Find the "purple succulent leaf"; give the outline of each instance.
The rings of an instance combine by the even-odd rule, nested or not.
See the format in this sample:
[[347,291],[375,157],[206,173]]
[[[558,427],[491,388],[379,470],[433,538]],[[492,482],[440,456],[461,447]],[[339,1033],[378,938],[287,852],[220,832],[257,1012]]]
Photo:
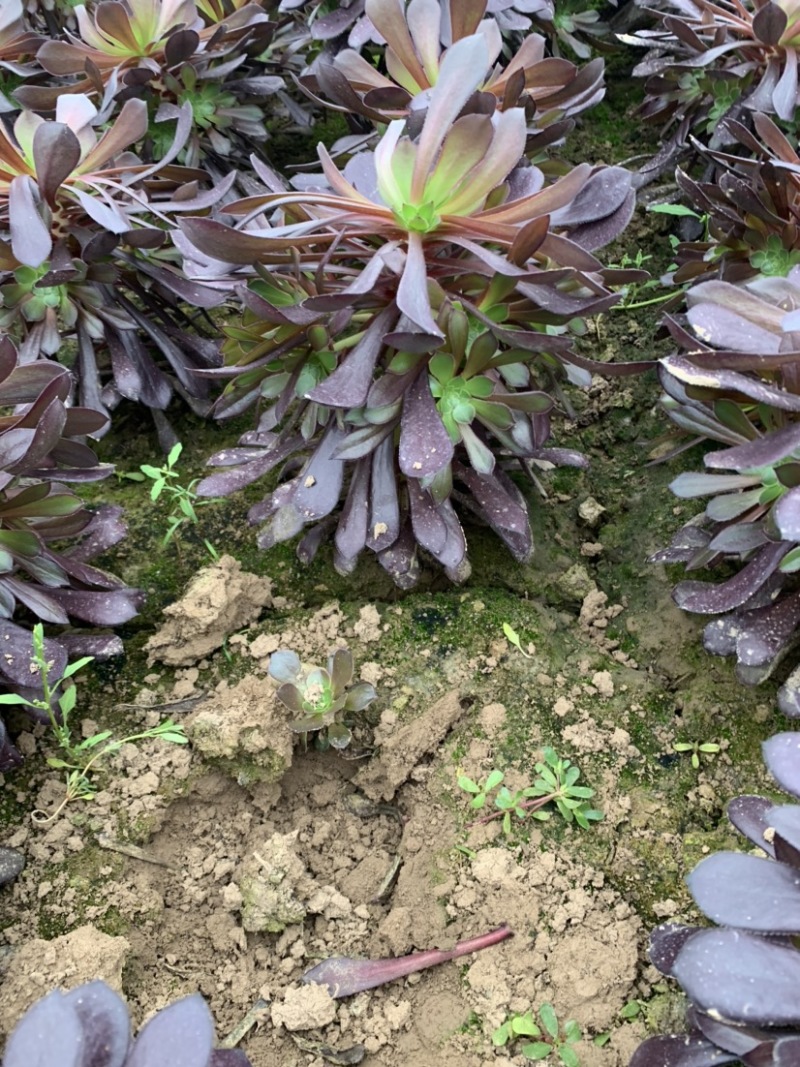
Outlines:
[[705,1037],[726,1052],[737,1055],[747,1062],[751,1062],[748,1056],[766,1042],[772,1045],[776,1036],[771,1031],[752,1027],[735,1026],[714,1018],[691,1007],[687,1013],[687,1020],[690,1016],[692,1028],[697,1027]]
[[[286,458],[303,445],[302,438],[294,437],[282,441],[256,458],[230,469],[210,475],[199,482],[195,490],[198,496],[204,497],[227,496],[251,484],[283,462]],[[225,453],[217,453],[217,457],[224,457]]]
[[746,854],[722,852],[710,856],[700,862],[687,878],[689,889],[698,905],[709,918],[720,924],[759,933],[785,933],[794,934],[800,932],[800,881],[795,870],[786,865]]
[[760,485],[760,479],[755,476],[741,475],[718,475],[701,472],[684,472],[676,477],[670,484],[669,488],[678,498],[687,499],[712,494],[732,492],[739,489],[747,489],[756,484]]
[[784,732],[775,735],[762,743],[762,751],[765,762],[770,772],[782,789],[796,796],[800,796],[800,733],[794,732]]
[[765,833],[771,826],[767,815],[774,807],[773,802],[767,798],[755,795],[742,795],[733,799],[729,804],[727,810],[727,816],[732,825],[750,841],[774,858],[775,850],[769,835]]
[[744,470],[774,465],[792,454],[800,445],[800,424],[793,423],[764,436],[732,448],[709,452],[703,457],[706,468]]
[[[773,386],[753,380],[744,374],[717,368],[699,367],[689,360],[682,357],[674,356],[669,358],[669,370],[681,383],[702,387],[738,392],[758,402],[774,406],[780,410],[795,411],[800,410],[800,397]],[[719,353],[713,352],[715,362],[719,361]],[[694,354],[693,359],[699,361],[698,356]]]
[[113,626],[122,624],[137,615],[142,601],[142,593],[129,588],[120,588],[100,591],[86,591],[74,589],[60,589],[50,590],[50,596],[70,614],[98,626]]
[[211,1054],[214,1038],[213,1022],[207,1006],[200,994],[193,994],[169,1005],[152,1018],[139,1033],[125,1063],[125,1067],[207,1067]]
[[301,675],[302,671],[301,662],[297,654],[291,650],[281,649],[272,654],[269,661],[268,675],[277,681],[287,683],[294,683]]
[[87,527],[83,530],[80,544],[70,549],[66,555],[70,561],[87,562],[123,539],[127,533],[127,527],[123,519],[123,508],[116,506],[103,505],[98,510]]
[[353,657],[349,649],[338,648],[329,659],[328,672],[330,676],[334,697],[341,696],[352,679],[353,675]]
[[10,740],[7,733],[5,725],[1,717],[0,720],[0,774],[14,769],[23,763],[23,757]]
[[[674,975],[695,1005],[703,1011],[734,1023],[753,1024],[765,1027],[795,1027],[800,1025],[800,1007],[796,994],[800,977],[800,953],[795,948],[736,930],[701,930],[689,940],[676,961]],[[753,976],[767,976],[770,981],[758,982]],[[755,908],[761,904],[756,899]]]
[[72,990],[65,995],[64,999],[78,1015],[83,1031],[83,1042],[81,1067],[124,1067],[130,1041],[130,1026],[127,1005],[108,985],[101,981],[94,981]]
[[[0,673],[4,674],[15,686],[29,686],[36,673],[34,669],[32,634],[27,630],[6,619],[0,619]],[[67,655],[59,641],[45,637],[45,652],[54,677],[61,677],[67,665]]]
[[296,683],[285,683],[279,687],[276,695],[282,704],[290,710],[297,713],[306,712],[303,693]]
[[379,552],[378,559],[382,566],[391,576],[396,585],[402,589],[411,589],[419,579],[419,566],[416,549],[416,544],[409,521],[403,527],[395,540],[385,549]]
[[[345,568],[345,573],[349,573],[356,559],[366,545],[368,530],[370,475],[372,463],[370,458],[359,459],[352,474],[346,499],[334,538],[336,550],[341,557],[337,569],[341,566]],[[342,453],[338,449],[337,458]]]
[[122,639],[115,635],[94,635],[73,633],[61,635],[59,641],[67,651],[70,659],[82,656],[89,655],[98,660],[105,660],[115,656],[123,655],[124,649]]
[[404,268],[397,290],[397,306],[422,333],[441,339],[442,335],[432,315],[428,286],[427,262],[425,256],[422,234],[410,232],[408,238]]
[[454,446],[438,412],[430,389],[427,370],[423,369],[408,390],[403,408],[398,458],[400,469],[408,478],[419,479],[431,477],[447,466],[453,457]]
[[664,975],[668,977],[672,976],[672,970],[675,960],[689,937],[696,933],[697,928],[679,924],[665,923],[651,930],[648,955],[653,965]]
[[570,231],[570,240],[583,249],[591,252],[604,247],[617,238],[627,227],[633,215],[636,205],[636,191],[630,187],[621,204],[612,212],[592,221],[585,222]]
[[246,1054],[241,1049],[217,1049],[212,1051],[210,1059],[207,1067],[253,1067]]
[[784,596],[773,602],[746,612],[743,618],[742,632],[737,639],[736,648],[738,662],[745,666],[761,666],[774,660],[793,638],[800,623],[800,593],[797,592],[789,596]]
[[7,1042],[3,1059],[3,1067],[47,1067],[51,1064],[57,1064],[61,1067],[83,1067],[83,1046],[85,1037],[82,1024],[74,1005],[68,1003],[60,991],[55,990],[33,1005],[17,1024]]
[[800,718],[800,667],[794,669],[778,692],[778,706],[781,713],[790,718]]
[[779,534],[783,540],[800,542],[800,486],[788,490],[777,502],[772,511],[772,516]]
[[787,25],[787,15],[777,3],[768,2],[753,16],[752,27],[753,33],[757,39],[765,44],[772,46],[778,45]]
[[383,349],[385,334],[393,325],[396,319],[395,309],[388,307],[375,317],[360,341],[332,373],[308,394],[308,399],[333,407],[356,408],[365,404],[372,383],[375,366]]
[[400,515],[395,465],[395,452],[392,438],[388,435],[376,448],[373,456],[370,501],[370,511],[367,546],[375,552],[383,551],[396,541],[400,533]]
[[292,497],[292,505],[298,510],[304,522],[320,519],[331,513],[338,503],[344,478],[344,462],[333,458],[333,454],[345,436],[345,432],[332,422],[298,479],[299,483]]
[[323,714],[307,714],[302,719],[291,721],[288,726],[293,732],[301,734],[320,731],[327,725],[327,716]]
[[397,421],[393,420],[381,425],[367,425],[349,433],[337,448],[333,458],[341,460],[357,460],[368,457],[387,436],[393,433],[397,425]]
[[661,1035],[647,1039],[637,1047],[629,1062],[629,1067],[718,1067],[723,1064],[737,1061],[739,1056],[722,1053],[716,1045],[699,1034],[676,1034],[674,1035]]
[[469,565],[464,569],[467,547],[463,529],[449,499],[445,499],[438,507],[439,513],[443,519],[447,532],[446,540],[441,550],[432,554],[445,569],[450,579],[456,582],[464,581],[469,575]]
[[364,710],[371,702],[375,700],[377,695],[375,689],[370,683],[364,682],[359,682],[352,686],[347,692],[345,704],[345,709],[350,712],[359,712]]
[[726,527],[707,542],[707,546],[710,551],[743,556],[767,543],[769,539],[761,526],[755,523],[745,523]]
[[447,540],[447,527],[427,489],[422,488],[418,480],[410,478],[407,484],[413,533],[420,546],[435,555],[443,549]]
[[772,95],[772,100],[776,114],[785,121],[792,121],[797,105],[798,89],[797,54],[793,47],[781,49],[784,66],[778,83]]
[[775,859],[782,863],[796,868],[800,867],[800,805],[781,805],[773,808],[768,817],[775,832],[774,841],[774,851]]
[[521,498],[517,496],[513,484],[505,481],[497,467],[492,475],[482,475],[459,464],[454,464],[454,474],[468,489],[475,502],[477,512],[499,535],[519,562],[527,562],[532,551],[532,535],[527,511]]
[[340,751],[346,749],[352,740],[352,735],[350,729],[341,723],[333,723],[327,727],[327,739],[331,747]]
[[26,266],[38,267],[49,258],[52,250],[52,241],[48,227],[44,223],[38,210],[37,191],[33,179],[26,175],[20,175],[12,179],[9,189],[7,205],[12,251],[18,261]]
[[80,161],[81,151],[80,142],[72,130],[65,124],[58,122],[44,122],[39,125],[34,134],[32,146],[36,177],[41,195],[50,206],[54,208],[56,195],[60,186],[72,173]]
[[720,614],[740,606],[758,591],[777,568],[790,546],[785,541],[765,546],[747,565],[732,578],[720,584],[692,581],[685,581],[678,584],[673,592],[673,598],[679,607],[684,610],[701,614]]

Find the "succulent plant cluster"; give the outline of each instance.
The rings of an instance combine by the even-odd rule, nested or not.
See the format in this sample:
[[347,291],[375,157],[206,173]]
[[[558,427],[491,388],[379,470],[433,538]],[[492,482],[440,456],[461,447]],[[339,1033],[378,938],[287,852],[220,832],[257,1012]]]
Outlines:
[[195,994],[174,1002],[157,1013],[132,1040],[127,1004],[103,981],[94,981],[65,993],[55,990],[38,1001],[20,1020],[8,1038],[2,1061],[5,1067],[29,1067],[34,1064],[46,1067],[172,1067],[178,1063],[186,1067],[251,1067],[245,1052],[234,1049],[214,1049],[214,1022],[202,996]]
[[773,114],[790,123],[799,103],[797,73],[800,25],[796,6],[789,0],[765,0],[669,0],[656,4],[645,4],[658,24],[624,39],[648,50],[645,57],[634,70],[634,74],[645,78],[645,99],[639,113],[647,120],[662,122],[664,129],[674,131],[676,143],[683,143],[690,134],[711,136],[715,148],[724,143],[728,135],[721,121],[725,116],[742,120],[753,111]]
[[[800,1043],[800,1010],[795,993],[800,976],[800,953],[795,942],[800,929],[800,894],[798,890],[798,859],[800,855],[800,805],[775,803],[766,797],[747,795],[732,800],[727,811],[731,822],[763,855],[721,851],[706,858],[692,871],[687,883],[700,910],[718,926],[704,929],[667,923],[651,933],[650,958],[661,973],[678,981],[688,997],[687,1033],[652,1037],[639,1046],[631,1061],[631,1067],[703,1067],[740,1061],[746,1064],[781,1065],[790,1061]],[[800,751],[797,733],[781,733],[763,743],[764,762],[782,789],[796,797],[800,796]]]
[[266,190],[224,205],[217,216],[181,219],[184,266],[191,277],[246,282],[242,324],[226,327],[225,366],[207,375],[228,382],[215,411],[223,418],[263,405],[256,429],[211,459],[221,469],[197,485],[199,495],[225,496],[279,469],[279,483],[249,512],[263,548],[305,532],[298,551],[307,559],[333,533],[336,568],[347,574],[367,548],[401,587],[413,585],[419,575],[418,548],[424,549],[457,581],[469,574],[466,540],[454,503],[491,525],[521,561],[533,550],[526,504],[509,471],[516,469],[535,479],[537,470],[561,464],[584,465],[582,455],[546,445],[563,382],[589,383],[589,370],[609,370],[575,354],[566,324],[609,307],[617,298],[610,287],[624,276],[605,270],[593,252],[621,233],[634,209],[630,177],[622,168],[590,165],[540,169],[528,156],[554,136],[552,126],[599,97],[598,66],[577,73],[564,60],[543,59],[540,42],[530,37],[505,67],[497,67],[501,37],[482,0],[465,4],[412,0],[405,11],[390,0],[366,0],[365,12],[387,41],[384,75],[351,50],[313,67],[305,85],[382,126],[375,148],[355,150],[341,169],[320,145],[321,173],[297,173],[289,184],[254,158],[252,163]]

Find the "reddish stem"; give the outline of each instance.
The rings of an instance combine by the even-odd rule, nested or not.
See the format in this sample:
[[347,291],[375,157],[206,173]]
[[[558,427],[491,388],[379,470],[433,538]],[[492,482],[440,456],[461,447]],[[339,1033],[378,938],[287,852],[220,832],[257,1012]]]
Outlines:
[[[542,797],[532,799],[514,806],[527,810],[535,810],[542,807],[547,803],[555,799],[560,794],[555,793]],[[512,811],[515,809],[505,809],[496,811],[480,818],[469,824],[469,829],[473,826],[485,824],[495,819],[503,817],[508,811]]]
[[349,996],[439,964],[459,958],[501,942],[512,936],[514,932],[504,924],[490,932],[459,942],[450,950],[429,950],[412,953],[403,957],[374,960],[365,960],[342,957],[335,957],[325,960],[302,975],[302,982],[325,985],[334,999]]

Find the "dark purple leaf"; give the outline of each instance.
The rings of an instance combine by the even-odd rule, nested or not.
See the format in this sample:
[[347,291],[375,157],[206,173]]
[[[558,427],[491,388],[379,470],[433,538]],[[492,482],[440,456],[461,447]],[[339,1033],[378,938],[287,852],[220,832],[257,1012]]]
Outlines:
[[84,1035],[79,1017],[73,1005],[69,1004],[61,992],[56,990],[37,1002],[19,1021],[9,1037],[3,1059],[3,1067],[48,1067],[52,1064],[57,1064],[61,1067],[81,1067],[83,1060],[83,1047]]
[[796,487],[788,490],[777,502],[773,509],[772,515],[779,534],[784,541],[800,541],[800,488]]
[[81,148],[78,138],[68,126],[59,122],[42,122],[36,130],[33,139],[33,154],[36,176],[41,195],[51,207],[55,206],[55,200],[59,187],[72,173],[80,160]]
[[427,489],[422,488],[417,479],[410,479],[407,484],[410,505],[412,526],[416,539],[420,546],[435,555],[444,548],[447,538],[447,527]]
[[305,523],[322,518],[331,513],[338,503],[344,476],[344,462],[333,458],[333,454],[345,435],[336,423],[332,423],[301,473],[298,486],[292,498],[292,505],[297,508]]
[[782,789],[796,796],[800,796],[800,732],[784,732],[775,735],[762,743],[762,753],[767,767]]
[[670,977],[675,960],[689,937],[696,933],[697,928],[678,924],[666,923],[655,928],[651,931],[648,955],[654,966],[664,975]]
[[52,247],[52,241],[48,227],[43,222],[38,210],[36,186],[31,178],[26,175],[19,175],[11,181],[8,194],[8,211],[12,250],[19,262],[31,267],[38,267],[50,257]]
[[738,1055],[743,1059],[766,1041],[774,1042],[774,1034],[767,1030],[750,1027],[746,1028],[729,1024],[694,1009],[690,1009],[691,1024],[698,1027],[704,1036],[726,1052]]
[[138,613],[142,597],[136,590],[121,588],[116,590],[86,591],[74,589],[54,589],[49,591],[50,596],[62,606],[69,614],[99,626],[111,626],[118,625],[131,619]]
[[800,805],[781,805],[772,808],[768,816],[772,827],[775,831],[774,843],[774,853],[776,860],[783,864],[787,864],[796,868],[800,866]]
[[392,437],[386,437],[375,450],[372,463],[372,473],[370,497],[370,512],[367,545],[373,551],[380,552],[392,545],[397,539],[400,533],[400,516],[395,466],[395,453]]
[[277,651],[270,656],[268,674],[277,681],[286,683],[295,682],[301,674],[301,663],[297,653],[291,650],[282,649]]
[[778,45],[787,25],[787,14],[777,3],[767,2],[754,16],[752,22],[753,35],[760,41],[767,45],[772,46]]
[[396,539],[385,549],[378,554],[378,559],[381,565],[392,578],[396,585],[402,589],[411,589],[419,579],[419,566],[416,550],[416,544],[409,521],[403,527]]
[[708,917],[717,923],[759,933],[800,933],[800,873],[785,865],[747,854],[722,852],[710,856],[700,862],[687,878],[689,888],[698,905]]
[[127,1007],[122,999],[102,981],[94,981],[74,989],[66,994],[64,999],[77,1013],[83,1030],[82,1067],[121,1067],[125,1062],[130,1040],[130,1027]]
[[202,997],[197,993],[169,1005],[149,1021],[139,1034],[127,1059],[125,1067],[207,1067],[214,1041],[214,1028],[210,1013]]
[[335,535],[335,545],[348,574],[356,559],[365,546],[368,533],[370,476],[372,463],[371,459],[361,459],[355,466],[340,520]]
[[775,852],[772,842],[764,833],[771,825],[768,819],[768,814],[774,806],[772,801],[764,797],[753,795],[742,795],[733,799],[728,805],[727,814],[730,821],[736,829],[755,845],[774,857]]
[[208,1067],[252,1067],[250,1061],[244,1052],[238,1049],[217,1049],[212,1051]]
[[[257,458],[228,470],[213,474],[201,480],[195,490],[198,496],[205,497],[226,496],[249,485],[280,464],[303,444],[302,439],[297,436],[283,441],[263,453]],[[225,453],[218,453],[215,459],[219,462],[225,462],[218,458]]]
[[797,105],[798,87],[797,53],[793,47],[781,49],[782,60],[784,65],[780,78],[772,96],[772,101],[777,115],[785,121],[792,121]]
[[704,1037],[694,1034],[677,1034],[675,1035],[662,1035],[650,1038],[640,1044],[633,1054],[629,1062],[629,1067],[718,1067],[723,1064],[737,1061],[739,1057],[721,1052],[719,1048]]
[[408,478],[419,479],[431,477],[448,465],[454,453],[454,446],[437,410],[429,385],[427,369],[423,369],[408,390],[403,408],[398,456],[400,469]]
[[[791,947],[736,930],[715,930],[701,930],[688,941],[675,964],[674,974],[690,998],[701,1010],[730,1021],[767,1027],[782,1026],[797,1026],[800,1022],[800,1003],[797,997],[797,989],[800,982],[800,952]],[[756,909],[761,905],[756,899]]]
[[390,329],[397,317],[392,307],[388,307],[375,317],[360,341],[342,361],[330,376],[312,390],[308,397],[318,403],[334,407],[357,408],[365,403],[373,380],[374,368],[384,346],[385,333]]
[[728,581],[718,584],[693,581],[683,581],[673,590],[673,597],[678,606],[685,610],[702,614],[719,614],[733,609],[741,605],[757,591],[777,568],[781,560],[791,546],[787,543],[781,542],[763,547],[752,561]]
[[732,448],[708,452],[704,457],[705,467],[741,470],[773,465],[791,455],[800,445],[800,424],[793,423],[764,436]]

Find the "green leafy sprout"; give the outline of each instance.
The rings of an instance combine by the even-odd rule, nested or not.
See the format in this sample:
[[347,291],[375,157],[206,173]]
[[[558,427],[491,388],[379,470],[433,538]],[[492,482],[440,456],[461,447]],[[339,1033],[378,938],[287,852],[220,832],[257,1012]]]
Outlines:
[[42,697],[29,699],[16,693],[0,694],[0,705],[25,705],[47,714],[53,734],[64,757],[48,757],[47,764],[52,768],[66,771],[65,797],[51,815],[39,810],[32,812],[33,821],[42,824],[52,822],[67,804],[75,800],[90,800],[97,793],[97,786],[91,776],[100,760],[118,751],[124,744],[157,738],[176,744],[189,743],[183,727],[169,718],[155,727],[114,740],[111,730],[104,730],[76,742],[74,738],[71,717],[76,705],[78,691],[72,677],[95,658],[90,656],[80,658],[67,666],[61,677],[54,681],[50,677],[51,664],[46,655],[43,626],[40,622],[33,629],[33,659],[42,689]]
[[706,742],[702,743],[694,742],[678,742],[673,744],[673,750],[678,753],[691,753],[691,762],[694,769],[698,770],[701,764],[700,755],[712,756],[719,753],[721,747],[718,743]]
[[[178,441],[169,452],[165,464],[161,467],[144,464],[140,466],[141,474],[135,473],[125,475],[128,479],[142,481],[146,478],[151,479],[150,495],[151,501],[155,502],[164,494],[173,500],[173,508],[168,517],[167,530],[162,543],[165,545],[174,539],[178,545],[179,529],[188,524],[197,525],[199,521],[196,508],[219,502],[217,498],[200,499],[193,490],[199,479],[194,479],[187,485],[182,485],[176,467],[184,446]],[[203,538],[202,543],[215,563],[219,558],[219,554],[209,539]]]
[[517,632],[505,621],[502,626],[503,632],[507,640],[526,658],[532,658],[532,654],[524,650],[521,644],[521,640]]
[[538,820],[549,820],[551,813],[544,808],[552,803],[567,823],[574,821],[583,829],[589,830],[591,823],[603,819],[603,813],[591,807],[588,802],[594,795],[594,790],[576,784],[580,776],[580,770],[568,760],[560,758],[553,748],[547,746],[543,753],[543,761],[535,764],[537,777],[531,786],[513,792],[503,785],[504,773],[494,768],[481,785],[465,775],[459,775],[457,785],[471,796],[470,805],[473,810],[482,810],[490,801],[495,810],[476,820],[474,826],[502,818],[503,832],[507,835],[512,831],[512,816],[520,820],[532,817]]
[[549,1003],[543,1003],[538,1012],[539,1026],[533,1012],[512,1016],[492,1033],[492,1043],[498,1048],[525,1038],[539,1038],[522,1045],[520,1051],[523,1057],[529,1060],[544,1060],[554,1053],[565,1067],[579,1067],[579,1059],[574,1047],[583,1037],[578,1023],[571,1019],[565,1022],[562,1029],[559,1024],[555,1010]]

